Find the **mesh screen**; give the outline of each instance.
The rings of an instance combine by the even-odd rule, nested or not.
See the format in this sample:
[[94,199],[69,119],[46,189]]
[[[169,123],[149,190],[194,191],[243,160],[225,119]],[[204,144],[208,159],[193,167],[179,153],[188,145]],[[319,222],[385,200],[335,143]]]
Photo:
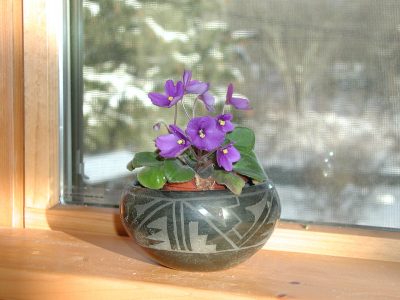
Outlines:
[[82,60],[73,64],[82,76],[83,87],[82,104],[79,108],[83,119],[75,124],[83,134],[79,145],[83,166],[73,183],[65,189],[65,202],[118,206],[120,190],[133,176],[124,168],[135,152],[154,150],[152,125],[161,119],[171,123],[173,115],[169,110],[152,106],[146,93],[162,90],[166,79],[180,80],[183,69],[192,69],[194,78],[213,83],[211,90],[220,104],[224,101],[227,83],[233,82],[236,91],[250,99],[253,111],[235,113],[236,122],[251,127],[256,133],[256,150],[268,175],[275,183],[282,202],[282,218],[307,222],[320,222],[400,228],[400,93],[400,2],[396,0],[295,0],[206,0],[145,1],[133,0],[99,0],[81,2],[81,16],[73,19],[82,29],[80,52]]

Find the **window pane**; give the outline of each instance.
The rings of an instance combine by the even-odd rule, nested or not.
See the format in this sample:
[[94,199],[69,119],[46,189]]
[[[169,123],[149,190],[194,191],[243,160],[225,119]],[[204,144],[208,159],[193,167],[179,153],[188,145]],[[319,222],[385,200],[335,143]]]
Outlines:
[[396,0],[355,0],[351,1],[331,0],[235,0],[230,1],[214,0],[149,1],[129,0],[85,0],[73,9],[72,29],[74,100],[74,121],[72,185],[66,187],[65,202],[117,206],[122,187],[133,179],[125,166],[136,151],[153,151],[156,134],[151,126],[159,120],[172,121],[171,111],[151,106],[146,94],[151,91],[162,91],[165,79],[179,80],[184,69],[192,69],[195,78],[213,83],[211,90],[221,104],[224,100],[227,84],[233,82],[236,90],[250,99],[254,110],[234,114],[237,121],[256,130],[257,152],[269,176],[275,183],[282,202],[282,218],[307,222],[322,222],[400,228],[400,17],[400,2]]

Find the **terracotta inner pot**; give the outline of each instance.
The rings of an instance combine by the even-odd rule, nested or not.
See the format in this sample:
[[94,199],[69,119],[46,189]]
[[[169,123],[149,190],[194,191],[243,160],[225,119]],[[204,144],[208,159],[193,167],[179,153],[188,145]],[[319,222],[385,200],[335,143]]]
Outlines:
[[223,185],[220,185],[216,183],[216,182],[212,180],[199,178],[196,178],[188,182],[178,183],[166,183],[163,188],[163,190],[172,191],[194,191],[215,190],[224,190],[227,188]]

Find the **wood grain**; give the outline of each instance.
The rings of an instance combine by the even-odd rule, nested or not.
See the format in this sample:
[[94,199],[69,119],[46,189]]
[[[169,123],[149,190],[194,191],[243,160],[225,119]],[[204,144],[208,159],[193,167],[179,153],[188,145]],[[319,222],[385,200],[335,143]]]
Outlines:
[[59,124],[58,120],[59,84],[58,44],[57,39],[59,34],[58,29],[62,14],[61,5],[63,0],[24,0],[24,37],[25,49],[24,53],[25,61],[25,128],[26,135],[25,144],[26,151],[25,156],[25,191],[27,207],[44,208],[52,206],[58,202],[59,194],[59,168],[58,153],[59,137],[58,130]]
[[2,0],[0,3],[0,45],[1,49],[0,74],[0,93],[1,97],[0,108],[0,225],[6,226],[23,227],[24,195],[24,98],[23,89],[24,85],[23,62],[23,43],[22,34],[23,30],[22,15],[22,0]]
[[344,299],[348,300],[355,299],[399,299],[398,286],[400,279],[400,264],[371,260],[283,252],[279,251],[260,251],[248,261],[230,270],[208,273],[193,273],[172,270],[155,264],[142,255],[129,238],[78,233],[70,234],[52,231],[21,229],[0,229],[0,299],[174,299]]
[[[389,232],[374,230],[343,228],[324,226],[318,226],[305,229],[296,224],[284,223],[278,225],[270,239],[263,248],[269,250],[316,254],[343,257],[371,259],[386,261],[400,262],[400,232]],[[105,208],[74,206],[58,206],[49,210],[31,209],[26,209],[26,226],[30,228],[50,229],[67,232],[83,232],[114,236],[127,235],[121,223],[118,210]]]

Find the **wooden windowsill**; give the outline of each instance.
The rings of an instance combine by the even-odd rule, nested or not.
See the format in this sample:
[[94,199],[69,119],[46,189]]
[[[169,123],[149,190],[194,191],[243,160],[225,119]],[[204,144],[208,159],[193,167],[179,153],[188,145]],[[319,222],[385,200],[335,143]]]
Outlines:
[[365,259],[350,258],[280,251],[262,250],[246,262],[230,270],[208,273],[194,273],[177,271],[160,266],[147,259],[129,238],[86,233],[68,233],[49,230],[0,228],[0,299],[167,299],[367,299],[400,299],[398,283],[400,282],[400,263]]
[[[342,227],[310,225],[306,228],[297,223],[279,222],[272,236],[266,245],[265,249],[278,251],[325,255],[352,258],[360,258],[374,260],[400,262],[400,232],[393,232]],[[25,208],[25,224],[27,228],[38,229],[49,229],[72,233],[78,232],[82,233],[106,235],[115,237],[127,235],[121,222],[118,209],[64,205],[58,205],[50,209]]]

